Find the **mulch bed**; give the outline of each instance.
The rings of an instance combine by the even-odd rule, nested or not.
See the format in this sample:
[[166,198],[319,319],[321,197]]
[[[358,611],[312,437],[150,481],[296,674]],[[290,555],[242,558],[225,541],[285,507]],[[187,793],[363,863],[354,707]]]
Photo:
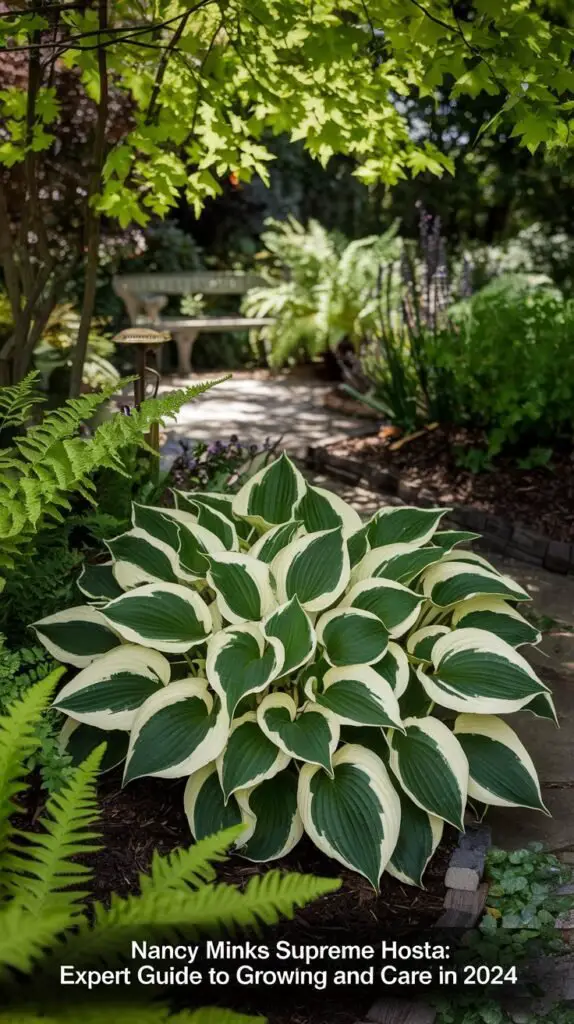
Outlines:
[[[282,937],[295,943],[306,941],[319,944],[355,943],[379,945],[383,938],[400,940],[414,933],[418,936],[433,926],[442,912],[445,893],[444,879],[450,855],[457,842],[458,833],[449,828],[425,875],[425,890],[402,885],[385,872],[381,881],[381,891],[377,894],[365,879],[327,858],[305,837],[290,855],[269,865],[257,865],[233,856],[218,869],[218,880],[241,887],[253,874],[265,872],[269,867],[343,879],[342,888],[298,912],[294,920],[281,922],[261,941],[273,943]],[[112,893],[124,896],[139,891],[139,873],[148,873],[154,851],[164,854],[178,847],[191,845],[192,839],[183,810],[184,780],[170,781],[148,778],[134,781],[126,790],[121,790],[121,775],[115,771],[103,777],[100,789],[101,816],[96,828],[103,838],[103,847],[99,852],[80,858],[94,867],[94,876],[90,884],[95,899],[107,903]],[[241,1004],[233,1007],[246,1013],[267,1015],[270,1024],[353,1024],[365,1014],[374,999],[369,991],[341,990],[335,994],[295,990],[279,1000],[273,989],[263,989],[241,992]],[[29,812],[17,822],[20,827],[35,829],[40,810],[35,800],[26,800]]]
[[497,458],[494,470],[475,473],[459,468],[455,461],[455,448],[482,447],[482,438],[464,429],[451,430],[439,428],[409,440],[397,450],[391,450],[398,438],[383,429],[378,435],[348,439],[329,447],[330,454],[376,464],[382,468],[396,470],[401,480],[417,489],[428,491],[435,501],[448,504],[472,506],[482,511],[523,525],[555,540],[570,543],[574,542],[574,454],[571,450],[555,451],[548,465],[526,470],[517,468],[516,461],[509,458]]

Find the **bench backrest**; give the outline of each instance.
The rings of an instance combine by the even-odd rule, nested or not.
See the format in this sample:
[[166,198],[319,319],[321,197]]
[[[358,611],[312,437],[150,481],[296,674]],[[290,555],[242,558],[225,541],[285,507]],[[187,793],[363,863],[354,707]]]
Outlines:
[[244,294],[252,288],[265,285],[265,281],[256,274],[230,271],[199,271],[195,272],[159,273],[149,273],[116,275],[113,279],[114,291],[123,298],[127,294],[141,297],[161,294],[168,295],[187,295],[191,294],[224,295]]

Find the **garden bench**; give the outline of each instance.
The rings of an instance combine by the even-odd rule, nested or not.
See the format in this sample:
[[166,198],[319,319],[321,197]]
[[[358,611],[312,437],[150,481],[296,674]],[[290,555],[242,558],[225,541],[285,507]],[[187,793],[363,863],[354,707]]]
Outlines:
[[[171,295],[243,295],[251,288],[265,286],[264,280],[255,274],[226,271],[222,272],[200,271],[195,272],[161,273],[145,273],[117,275],[113,278],[114,290],[124,303],[132,325],[170,332],[176,342],[178,357],[178,373],[185,377],[191,370],[191,356],[194,343],[200,331],[219,332],[258,329],[274,322],[272,318],[244,317],[240,315],[183,317],[159,317]],[[162,347],[159,352],[161,358]]]

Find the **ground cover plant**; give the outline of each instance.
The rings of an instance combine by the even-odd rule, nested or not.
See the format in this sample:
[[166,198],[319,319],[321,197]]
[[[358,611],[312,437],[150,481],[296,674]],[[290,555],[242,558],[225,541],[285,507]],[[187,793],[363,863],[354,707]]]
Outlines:
[[109,562],[86,568],[78,584],[88,602],[36,621],[37,636],[52,656],[80,671],[56,695],[55,706],[68,715],[62,739],[73,757],[84,755],[106,734],[110,741],[107,767],[125,760],[124,783],[145,776],[188,779],[184,801],[190,828],[197,839],[242,821],[247,827],[237,846],[250,860],[265,861],[285,855],[306,832],[321,851],[364,875],[376,887],[385,869],[403,882],[419,885],[446,822],[461,830],[467,801],[545,810],[533,762],[512,728],[499,717],[521,709],[556,720],[550,693],[517,649],[541,638],[514,606],[528,600],[526,591],[479,556],[456,547],[475,535],[439,529],[446,509],[383,508],[366,524],[337,495],[309,485],[285,454],[250,479],[235,496],[174,490],[175,509],[133,506],[132,529],[108,542]]
[[[98,851],[96,782],[104,745],[95,750],[82,765],[75,768],[61,791],[49,799],[36,831],[22,831],[11,821],[28,786],[23,776],[26,760],[38,746],[37,727],[62,668],[34,686],[0,718],[0,930],[0,980],[3,1007],[0,1020],[30,1022],[39,1020],[70,1021],[79,1019],[101,1021],[103,1012],[93,992],[84,1011],[74,998],[72,1006],[50,1006],[48,978],[59,963],[111,965],[139,932],[173,935],[173,928],[183,929],[189,938],[275,923],[281,916],[292,917],[296,908],[340,887],[338,880],[274,871],[252,879],[242,891],[216,880],[216,867],[242,827],[211,835],[187,850],[178,849],[165,856],[155,855],[149,875],[140,875],[140,891],[125,898],[114,896],[110,905],[97,903],[87,907],[92,868],[76,858]],[[255,1020],[220,1008],[181,1013],[171,1018],[180,1024],[255,1024]],[[107,1006],[104,1011],[113,1019],[163,1022],[170,1017],[169,1006]]]

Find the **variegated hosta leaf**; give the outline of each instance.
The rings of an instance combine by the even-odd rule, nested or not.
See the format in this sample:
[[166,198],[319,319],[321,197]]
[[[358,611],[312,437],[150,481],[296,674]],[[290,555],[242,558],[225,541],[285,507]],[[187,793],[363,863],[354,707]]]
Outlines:
[[225,800],[237,790],[255,786],[266,779],[273,777],[289,765],[291,757],[278,748],[259,727],[256,712],[248,712],[233,721],[230,735],[224,750],[217,760],[217,768]]
[[390,641],[385,654],[382,659],[374,663],[371,667],[381,678],[389,683],[397,699],[401,698],[409,686],[410,668],[408,659],[404,651],[397,643]]
[[132,725],[136,712],[151,695],[163,689],[170,680],[171,669],[168,661],[158,652],[131,644],[125,644],[105,654],[76,675],[74,679],[65,685],[54,700],[55,706],[78,721],[105,730],[129,730]]
[[524,644],[536,644],[540,642],[541,636],[540,632],[528,622],[516,609],[501,598],[493,597],[481,597],[465,601],[459,606],[455,608],[452,617],[452,627],[462,626],[483,629],[497,636],[514,647],[518,647]]
[[469,762],[469,781],[468,792],[469,798],[490,805],[510,807],[517,806],[548,812],[543,803],[537,774],[533,761],[515,732],[500,718],[490,715],[461,714],[455,721],[454,732]]
[[178,583],[179,562],[176,551],[169,545],[151,536],[139,527],[133,529],[107,542],[107,546],[114,560],[113,573],[122,591],[126,591],[145,583]]
[[445,564],[451,561],[467,563],[481,567],[493,574],[499,576],[503,575],[494,565],[481,555],[474,551],[464,550],[452,550],[443,554],[443,561]]
[[448,509],[425,509],[406,506],[402,507],[387,507],[380,510],[373,517],[369,526],[368,537],[371,548],[378,548],[399,543],[404,543],[414,547],[422,547],[429,543],[438,527],[441,518],[447,513]]
[[315,696],[316,704],[332,713],[341,724],[402,728],[401,719],[397,697],[389,683],[368,666],[358,664],[328,670],[323,679],[323,690]]
[[284,651],[281,642],[274,637],[266,637],[261,628],[252,624],[226,628],[212,637],[208,643],[206,666],[206,674],[210,684],[226,705],[230,719],[233,717],[239,701],[248,694],[261,692],[281,673],[284,657]]
[[324,656],[332,666],[342,666],[360,664],[371,664],[380,660],[387,649],[389,633],[379,618],[370,612],[352,608],[337,608],[324,614],[318,621],[316,625],[318,641],[324,648]]
[[127,641],[168,653],[184,653],[194,646],[204,642],[211,631],[212,620],[209,608],[199,595],[179,584],[149,584],[135,589],[109,603],[105,609],[105,618]]
[[259,528],[266,530],[273,526],[285,523],[295,518],[295,509],[305,493],[306,485],[304,478],[287,456],[284,454],[279,458],[262,469],[247,481],[233,499],[232,507],[234,516],[245,519]]
[[382,578],[396,581],[409,586],[431,565],[441,561],[444,556],[441,548],[433,547],[414,548],[409,544],[399,543],[369,551],[353,570],[353,582],[374,578]]
[[295,596],[288,602],[273,612],[265,619],[264,628],[267,636],[273,636],[281,642],[284,650],[284,660],[281,671],[282,676],[296,671],[305,664],[314,656],[317,638],[311,622]]
[[442,608],[450,608],[462,601],[482,596],[491,595],[516,601],[531,600],[527,592],[509,577],[500,575],[481,565],[460,561],[444,561],[440,564],[433,566],[425,572],[422,583],[424,595],[436,605]]
[[279,600],[282,604],[297,595],[302,606],[309,612],[319,612],[331,606],[343,593],[349,581],[350,571],[348,550],[340,529],[336,529],[304,536],[285,547],[275,559],[272,566],[272,570],[276,583]]
[[78,668],[84,668],[96,658],[121,645],[121,639],[115,626],[112,628],[101,611],[89,605],[81,605],[58,612],[36,622],[33,626],[41,643],[55,659]]
[[414,668],[409,663],[409,679],[408,684],[404,692],[399,699],[399,704],[401,715],[403,721],[408,718],[421,718],[430,713],[434,704],[423,687]]
[[306,492],[297,507],[295,513],[296,518],[302,521],[305,528],[308,533],[318,532],[340,527],[345,540],[362,528],[362,523],[359,514],[340,497],[334,493],[325,489],[307,484]]
[[[67,718],[60,732],[58,746],[60,752],[69,756],[74,767],[80,766],[93,751],[102,745],[102,735],[101,730],[93,726],[81,723],[72,718]],[[106,748],[99,769],[99,773],[105,773],[122,763],[126,758],[129,742],[129,735],[125,730],[109,731],[105,737]]]
[[241,838],[241,856],[255,862],[263,862],[286,856],[298,843],[303,833],[303,826],[297,804],[297,775],[288,769],[250,789],[239,791],[236,796],[247,830]]
[[132,727],[123,784],[143,776],[155,776],[163,778],[180,778],[191,774],[218,758],[226,743],[230,727],[230,720],[225,704],[212,696],[205,680],[191,678],[172,683],[149,697],[136,714]]
[[557,726],[559,725],[558,718],[553,700],[550,693],[546,692],[537,695],[526,705],[524,706],[523,710],[528,711],[534,715],[554,722]]
[[468,762],[459,742],[445,724],[432,716],[422,718],[411,718],[403,721],[404,733],[394,732],[389,735],[390,753],[390,765],[402,788],[414,803],[427,812],[443,819],[462,831],[464,827],[463,818],[467,798],[468,776]]
[[401,807],[401,820],[399,837],[391,859],[386,868],[389,874],[406,884],[423,887],[423,875],[429,862],[441,840],[444,827],[444,821],[420,808],[403,791],[399,791]]
[[198,841],[225,829],[242,824],[242,815],[235,796],[231,796],[226,803],[221,787],[215,761],[197,770],[189,778],[184,791],[184,809],[193,838]]
[[462,543],[468,543],[474,540],[479,539],[480,535],[469,531],[449,530],[444,531],[437,531],[433,536],[432,541],[433,545],[437,545],[446,553],[451,552],[453,548]]
[[122,589],[115,578],[113,570],[113,561],[104,563],[92,564],[86,563],[77,581],[78,588],[84,595],[92,600],[102,603],[106,603],[122,594]]
[[347,545],[351,569],[353,569],[366,555],[369,549],[368,536],[368,523],[347,538]]
[[333,757],[334,775],[331,779],[325,770],[304,764],[299,777],[298,806],[307,833],[322,852],[366,877],[374,887],[378,888],[380,878],[392,855],[398,839],[400,826],[400,801],[382,760],[370,750],[358,745],[344,745]]
[[330,774],[332,756],[339,742],[339,723],[328,711],[311,704],[298,711],[295,701],[288,693],[275,692],[264,697],[257,710],[257,720],[261,729],[269,739],[279,747],[285,754],[306,762],[323,766]]
[[230,552],[224,552],[209,559],[208,583],[215,591],[217,605],[224,619],[233,624],[239,624],[249,621],[258,622],[273,610],[277,604],[273,590],[269,567],[251,556]]
[[281,551],[295,540],[301,530],[301,521],[295,520],[272,528],[262,535],[250,549],[250,555],[257,558],[263,562],[270,565]]
[[418,669],[419,678],[430,698],[438,704],[456,711],[483,714],[511,713],[527,705],[536,694],[547,691],[547,687],[539,680],[530,664],[511,646],[492,634],[480,629],[462,628],[450,632],[437,640],[432,649],[433,671]]
[[432,663],[432,650],[437,640],[442,636],[451,632],[450,627],[442,625],[429,625],[420,628],[411,634],[407,641],[407,650],[413,659],[421,662]]
[[391,638],[398,638],[408,631],[417,621],[423,597],[398,582],[384,579],[372,579],[361,581],[353,586],[343,600],[342,606],[361,609],[377,616],[384,625]]
[[[202,529],[206,529],[220,540],[225,550],[235,551],[239,550],[239,540],[236,527],[232,519],[231,502],[225,512],[220,508],[198,500],[195,504],[197,511],[193,518]],[[187,513],[179,510],[170,510],[170,514],[176,518]]]
[[177,509],[157,508],[133,504],[133,521],[136,528],[145,532],[152,543],[167,545],[173,552],[175,557],[175,570],[177,578],[189,581],[205,578],[209,566],[206,554],[215,554],[225,550],[225,545],[218,535],[194,521],[194,517],[188,512]]

